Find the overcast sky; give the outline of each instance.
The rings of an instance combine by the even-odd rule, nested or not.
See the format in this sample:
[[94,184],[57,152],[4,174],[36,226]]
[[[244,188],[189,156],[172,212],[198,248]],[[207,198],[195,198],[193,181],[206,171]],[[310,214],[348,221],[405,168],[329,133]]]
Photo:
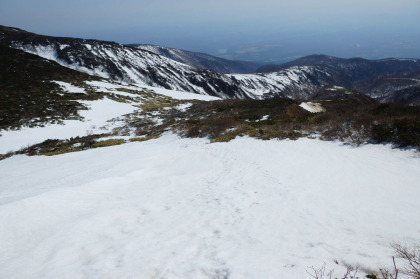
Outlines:
[[420,57],[420,0],[295,0],[291,1],[273,0],[105,0],[0,0],[0,24],[24,29],[32,32],[49,35],[91,38],[116,41],[122,43],[149,43],[205,52],[233,59],[284,61],[290,58],[316,53],[322,53],[344,57],[359,56],[370,58],[379,58],[389,56]]

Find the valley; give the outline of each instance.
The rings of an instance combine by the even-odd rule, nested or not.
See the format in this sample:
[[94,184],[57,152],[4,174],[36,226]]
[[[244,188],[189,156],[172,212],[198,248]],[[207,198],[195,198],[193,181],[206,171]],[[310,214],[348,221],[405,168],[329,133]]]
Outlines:
[[[393,242],[414,247],[420,242],[419,196],[420,164],[420,59],[345,59],[322,55],[310,55],[282,65],[261,65],[244,61],[231,61],[204,54],[151,45],[125,45],[114,42],[38,35],[15,28],[0,26],[0,230],[0,278],[286,278],[316,278],[310,272],[324,266],[334,278],[342,276],[350,266],[357,268],[358,276],[380,279],[380,269],[393,271]],[[403,269],[404,261],[397,257],[397,267]]]

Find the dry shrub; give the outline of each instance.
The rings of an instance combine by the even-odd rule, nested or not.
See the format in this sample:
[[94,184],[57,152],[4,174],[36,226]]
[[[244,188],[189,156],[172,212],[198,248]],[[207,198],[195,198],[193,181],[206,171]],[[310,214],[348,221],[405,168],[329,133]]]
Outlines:
[[416,245],[411,247],[403,246],[399,244],[394,244],[393,246],[394,250],[399,258],[404,262],[404,266],[402,270],[401,270],[403,274],[405,274],[415,279],[420,279],[420,245]]
[[235,127],[235,122],[233,118],[229,117],[230,118],[218,118],[212,119],[212,121],[202,128],[202,133],[203,133],[211,138],[215,138],[223,133],[227,130],[232,128]]
[[157,135],[152,135],[150,136],[140,137],[132,138],[128,141],[133,142],[140,142],[147,141],[147,140],[159,138],[159,136]]
[[107,140],[99,141],[94,143],[92,146],[93,148],[104,147],[108,146],[119,145],[125,143],[125,140],[123,139],[109,139]]

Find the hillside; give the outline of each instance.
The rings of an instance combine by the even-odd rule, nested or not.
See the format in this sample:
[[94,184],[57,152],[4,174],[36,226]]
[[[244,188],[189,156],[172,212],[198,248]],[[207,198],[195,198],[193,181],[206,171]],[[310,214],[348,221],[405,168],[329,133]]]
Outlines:
[[420,71],[409,74],[401,75],[380,75],[353,83],[353,87],[361,92],[369,92],[369,96],[370,96],[382,102],[393,103],[403,103],[415,105],[420,105]]
[[25,124],[35,125],[59,122],[64,119],[77,119],[79,116],[77,111],[86,108],[76,100],[93,100],[102,98],[102,96],[95,94],[63,94],[65,91],[55,81],[70,82],[76,84],[86,81],[97,80],[98,78],[64,67],[53,61],[43,59],[38,56],[4,46],[0,46],[0,93],[0,129],[11,128],[17,128]]
[[167,89],[183,91],[228,98],[248,98],[259,99],[274,96],[285,96],[295,98],[305,98],[318,88],[331,82],[329,75],[319,71],[316,67],[293,67],[275,74],[261,75],[250,74],[244,75],[237,74],[227,75],[207,70],[197,69],[151,52],[111,42],[70,38],[65,38],[42,36],[13,28],[2,27],[0,32],[3,34],[0,43],[35,54],[47,59],[51,59],[67,67],[101,77],[109,78],[113,80],[159,87]]
[[[143,138],[148,139],[158,137],[166,132],[171,131],[183,137],[207,137],[214,142],[231,140],[239,136],[248,136],[263,139],[293,139],[316,135],[328,140],[335,139],[358,144],[369,142],[391,142],[398,146],[420,146],[420,107],[401,104],[382,105],[363,94],[340,87],[328,87],[312,98],[317,102],[302,102],[287,98],[274,98],[263,100],[222,100],[211,102],[204,102],[199,100],[217,100],[212,97],[189,93],[182,93],[169,90],[133,85],[129,86],[92,76],[69,69],[49,60],[11,48],[3,46],[0,58],[3,64],[0,96],[2,103],[0,114],[1,123],[0,132],[1,158],[5,158],[18,154],[34,155],[67,153],[101,146],[98,141],[110,140],[107,145],[120,144]],[[312,106],[322,108],[316,111],[310,110]]]
[[420,71],[420,59],[402,59],[392,58],[376,60],[371,60],[360,58],[353,58],[347,59],[323,55],[309,55],[281,65],[264,65],[255,71],[262,73],[269,72],[273,72],[292,66],[321,66],[340,71],[345,75],[347,80],[351,82],[353,81],[366,79],[376,75],[388,73],[403,74]]
[[[280,65],[265,65],[256,70],[262,73],[276,72],[291,67],[301,66],[319,67],[326,73],[334,74],[335,80],[329,85],[334,85],[358,91],[381,102],[402,102],[415,105],[419,104],[420,100],[420,95],[417,94],[420,83],[419,73],[420,73],[420,59],[398,59],[394,58],[375,60],[370,60],[359,58],[344,59],[340,58],[323,55],[311,55]],[[315,94],[318,96],[325,90],[321,90]]]
[[[70,38],[65,38],[42,36],[17,29],[8,27],[0,27],[1,33],[0,44],[9,46],[53,60],[64,66],[98,76],[126,83],[135,83],[141,86],[151,86],[224,98],[240,98],[263,99],[275,97],[285,97],[295,99],[310,99],[321,92],[327,87],[338,86],[356,90],[353,83],[379,75],[406,75],[418,69],[418,60],[409,61],[394,59],[390,59],[379,62],[380,66],[371,68],[371,64],[376,62],[357,58],[348,60],[323,56],[317,56],[299,60],[284,67],[275,72],[254,74],[225,74],[203,69],[198,69],[144,49],[140,49],[111,42]],[[408,94],[405,98],[409,104],[417,103],[416,90],[408,86],[404,86],[408,93],[399,92],[396,96]],[[382,101],[398,99],[391,96],[402,88],[390,90],[387,96],[382,96],[377,100]],[[375,88],[362,93],[376,99]],[[310,62],[314,65],[306,65]]]
[[234,61],[220,58],[203,53],[194,52],[160,46],[152,45],[137,44],[129,45],[135,47],[139,49],[147,50],[154,53],[191,66],[195,68],[211,70],[217,72],[229,74],[230,73],[250,73],[255,71],[259,66],[259,64],[253,62],[241,61]]

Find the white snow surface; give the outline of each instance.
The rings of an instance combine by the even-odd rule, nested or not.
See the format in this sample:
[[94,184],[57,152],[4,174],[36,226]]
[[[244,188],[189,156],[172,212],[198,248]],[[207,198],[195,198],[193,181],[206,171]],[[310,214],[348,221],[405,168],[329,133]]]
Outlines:
[[161,88],[139,84],[116,83],[112,83],[104,81],[88,81],[87,84],[94,87],[98,90],[106,92],[110,92],[114,93],[123,94],[121,91],[115,92],[119,88],[124,88],[134,90],[139,90],[139,91],[143,90],[150,91],[166,96],[176,99],[183,100],[197,100],[208,101],[221,100],[221,98],[212,96],[205,95],[201,95],[196,93],[185,92]]
[[78,87],[66,82],[60,81],[52,81],[60,85],[66,92],[71,93],[82,93],[86,94],[86,92],[84,88]]
[[308,111],[312,113],[315,113],[324,112],[325,110],[320,103],[308,102],[302,102],[299,106]]
[[193,105],[191,104],[193,103],[183,103],[185,104],[181,104],[175,107],[177,109],[184,112]]
[[164,88],[153,87],[149,86],[137,85],[137,86],[154,91],[155,92],[175,99],[184,100],[199,100],[208,101],[221,100],[221,98],[212,96],[196,94],[196,93],[185,92],[181,91],[164,89]]
[[394,241],[410,243],[420,241],[420,186],[420,159],[411,151],[396,150],[384,145],[367,145],[356,148],[333,142],[305,139],[294,141],[263,141],[247,138],[240,138],[227,143],[208,144],[208,139],[180,139],[174,135],[168,134],[159,139],[48,157],[43,156],[29,157],[21,155],[0,161],[0,278],[275,278],[289,279],[310,278],[306,271],[308,266],[321,266],[324,262],[341,274],[344,264],[360,264],[362,268],[391,268],[392,249],[388,245]]

